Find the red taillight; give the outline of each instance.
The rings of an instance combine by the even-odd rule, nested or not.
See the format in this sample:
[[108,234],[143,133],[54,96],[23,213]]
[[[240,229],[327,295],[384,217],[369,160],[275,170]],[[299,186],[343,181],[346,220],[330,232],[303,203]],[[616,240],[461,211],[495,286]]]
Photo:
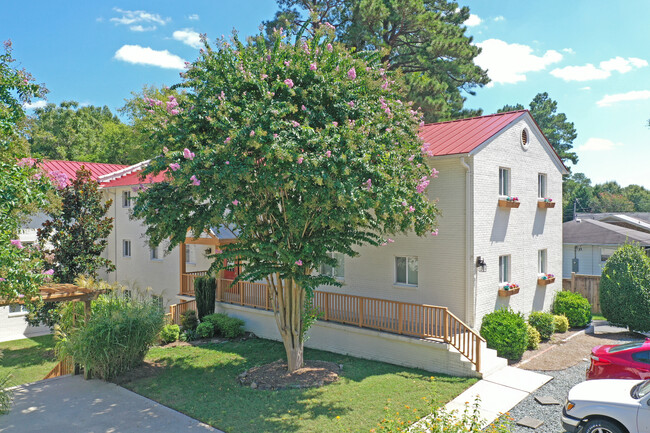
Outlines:
[[592,365],[595,366],[601,366],[610,364],[612,363],[608,360],[601,358],[598,357],[592,354],[591,357]]

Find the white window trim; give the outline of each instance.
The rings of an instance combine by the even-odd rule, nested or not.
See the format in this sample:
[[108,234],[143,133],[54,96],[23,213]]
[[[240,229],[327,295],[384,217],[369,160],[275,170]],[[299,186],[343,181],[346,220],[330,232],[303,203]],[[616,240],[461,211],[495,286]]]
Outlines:
[[[132,258],[133,254],[132,247],[133,244],[130,239],[123,239],[122,246],[122,258]],[[129,256],[125,255],[125,243],[128,242],[129,244]]]
[[[538,173],[538,199],[542,199],[546,198],[548,189],[548,178],[546,174],[544,173]],[[540,178],[543,178],[543,190],[539,187],[541,186],[540,182]]]
[[[160,256],[160,254],[159,247],[150,247],[150,260],[156,262],[161,262],[162,260],[162,258]],[[157,258],[156,256],[154,259],[153,254],[155,250],[156,254]]]
[[[538,274],[546,274],[548,270],[548,250],[544,248],[545,249],[539,249],[538,252]],[[543,256],[543,262],[542,261],[542,252],[544,252]],[[543,263],[543,269],[540,265]]]
[[[122,207],[125,208],[130,208],[131,206],[131,199],[132,201],[131,192],[129,191],[123,191],[122,194]],[[125,201],[125,195],[127,199]]]
[[8,310],[9,310],[8,315],[9,318],[19,317],[23,317],[27,315],[28,315],[28,311],[24,310],[24,305],[20,304],[17,304],[22,306],[21,311],[17,312],[10,312],[10,306],[7,306]]
[[[512,262],[511,255],[505,254],[507,255],[500,255],[499,258],[499,265],[498,269],[499,275],[498,274],[499,284],[509,283],[510,282],[511,276]],[[502,257],[506,259],[506,275],[504,275],[504,280],[502,281],[501,259]]]
[[[394,256],[393,265],[394,275],[393,282],[393,286],[399,288],[418,288],[419,284],[419,256],[412,256],[402,255],[398,256]],[[406,279],[408,282],[408,259],[416,259],[418,262],[418,284],[413,284],[397,282],[397,258],[406,258]]]
[[[504,167],[499,167],[498,176],[498,192],[500,197],[507,197],[511,196],[512,177],[510,168]],[[501,173],[503,170],[506,174],[506,191],[502,191],[502,182]]]
[[[334,255],[340,255],[342,256],[343,266],[343,276],[337,276],[330,274],[326,274],[322,273],[322,266],[324,265],[321,265],[321,269],[319,269],[319,274],[321,275],[328,276],[335,279],[336,280],[341,282],[345,281],[345,255],[341,253],[327,253],[330,257],[334,258]],[[330,268],[332,271],[337,268],[338,268],[338,264],[337,266],[331,267]]]
[[190,253],[193,251],[193,247],[190,246],[194,244],[185,244],[185,264],[188,265],[196,265],[196,261],[191,261],[192,257],[192,255],[196,256],[195,252],[194,254]]

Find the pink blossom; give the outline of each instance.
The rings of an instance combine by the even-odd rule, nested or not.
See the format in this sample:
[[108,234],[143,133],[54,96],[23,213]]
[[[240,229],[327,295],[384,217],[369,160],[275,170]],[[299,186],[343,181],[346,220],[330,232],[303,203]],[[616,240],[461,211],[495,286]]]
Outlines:
[[370,178],[365,182],[367,190],[370,191],[372,187],[372,181]]
[[420,179],[420,183],[417,185],[416,190],[419,193],[423,193],[427,186],[428,186],[430,182],[426,177],[422,177],[424,178]]
[[62,190],[66,187],[68,182],[68,178],[67,174],[58,170],[54,170],[49,172],[49,174],[51,178],[54,182],[56,182],[55,186],[58,190]]
[[221,249],[217,248],[215,250],[215,254],[221,254],[223,251]]
[[192,185],[197,186],[199,186],[201,182],[200,181],[195,175],[192,175],[190,178],[191,182],[192,180]]
[[289,88],[291,88],[295,85],[294,84],[292,80],[288,78],[289,79],[285,79],[284,82]]
[[415,207],[413,206],[409,206],[409,212],[411,212],[411,213],[415,211]]
[[224,141],[225,144],[229,144],[231,140],[231,137],[227,137]]
[[180,168],[180,164],[176,163],[172,163],[168,166],[170,167],[172,171],[176,171]]
[[40,173],[35,173],[33,177],[36,180],[40,180],[42,176],[43,175],[39,172]]
[[332,124],[335,128],[336,127],[338,126],[338,122],[334,121],[333,120]]
[[20,299],[22,299],[26,296],[23,294],[19,294],[16,296]]
[[433,178],[437,178],[439,173],[439,171],[434,168],[433,168],[431,173],[431,177]]
[[287,67],[290,66],[290,62],[291,62],[289,59],[288,61],[284,61],[284,65]]
[[408,204],[405,200],[403,202],[402,200],[402,205],[405,206],[409,205]]
[[46,270],[41,273],[44,275],[48,275],[50,276],[54,274],[54,270],[52,269],[48,269],[50,270]]
[[265,79],[269,76],[267,74],[261,74],[261,79]]
[[332,52],[333,51],[333,47],[331,43],[328,43],[326,47],[329,52]]
[[175,109],[172,109],[170,112],[170,114],[175,115],[179,114],[179,110]]
[[225,164],[228,165],[230,164],[230,161],[225,161]]
[[195,154],[192,152],[187,148],[186,147],[183,151],[183,155],[185,159],[192,160],[194,159]]
[[304,53],[310,54],[310,50],[308,45],[309,44],[305,43],[302,45],[302,49],[306,52]]
[[432,237],[433,236],[437,236],[438,234],[438,229],[435,229],[435,230],[431,232]]
[[295,264],[299,266],[302,266],[303,264],[302,260],[298,259],[300,260],[295,261]]
[[355,102],[353,101],[349,101],[347,104],[352,108],[355,106]]
[[408,159],[408,161],[413,161],[415,157],[415,155],[411,155]]
[[232,204],[236,206],[239,204],[239,201],[236,199],[232,201]]
[[169,150],[165,145],[163,148],[163,153],[165,154],[169,152]]
[[317,70],[317,64],[315,63],[311,63],[310,66],[310,70],[315,71]]
[[347,74],[349,78],[353,80],[356,79],[357,75],[356,76],[356,71],[354,67],[350,68],[352,69],[349,69]]
[[18,239],[14,239],[10,241],[11,245],[15,246],[19,249],[23,249],[24,248],[20,240]]
[[300,123],[294,120],[292,120],[291,123],[294,128],[299,127],[300,125]]
[[332,152],[328,150],[326,153],[327,158],[328,157],[331,157]]
[[274,133],[273,136],[275,138],[277,138],[279,135],[276,133]]
[[253,130],[251,130],[249,135],[251,136],[249,137],[254,137],[255,135],[255,131]]
[[18,166],[22,167],[29,166],[27,167],[32,167],[35,165],[36,161],[34,158],[22,158],[17,164]]
[[302,164],[304,160],[304,159],[302,156],[298,158],[297,161],[298,164]]
[[385,246],[388,244],[385,242],[381,244],[381,246]]
[[392,239],[390,238],[386,241],[389,243],[393,243],[396,242]]
[[325,21],[324,26],[331,30],[335,30],[336,29],[335,26],[334,26],[330,23]]
[[301,109],[302,111],[306,111],[307,109],[305,105],[301,105]]
[[4,282],[7,280],[4,278],[0,277],[0,282]]

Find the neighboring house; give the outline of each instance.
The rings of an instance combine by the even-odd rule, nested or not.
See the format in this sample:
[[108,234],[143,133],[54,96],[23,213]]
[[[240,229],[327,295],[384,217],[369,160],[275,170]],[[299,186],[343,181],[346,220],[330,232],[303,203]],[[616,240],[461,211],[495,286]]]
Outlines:
[[590,214],[578,214],[574,220],[563,223],[563,278],[571,278],[572,272],[584,275],[595,275],[600,276],[605,263],[618,247],[628,242],[634,242],[645,248],[650,255],[650,213],[594,213]]
[[[43,335],[49,333],[49,328],[43,326],[35,327],[29,326],[25,320],[26,312],[23,306],[17,304],[7,306],[0,306],[0,341],[6,341],[39,335]],[[83,165],[91,171],[93,179],[97,180],[99,176],[116,171],[125,167],[124,165],[80,162],[72,161],[47,160],[39,164],[42,170],[47,173],[64,173],[68,179],[73,179],[77,170]],[[29,221],[24,225],[19,237],[23,245],[29,245],[37,242],[37,230],[48,217],[44,214],[40,213],[31,217]]]

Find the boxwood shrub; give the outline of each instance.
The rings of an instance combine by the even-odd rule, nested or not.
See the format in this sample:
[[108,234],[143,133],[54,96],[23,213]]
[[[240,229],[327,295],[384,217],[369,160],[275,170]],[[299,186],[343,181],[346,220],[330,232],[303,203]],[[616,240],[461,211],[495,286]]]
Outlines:
[[196,330],[199,323],[197,316],[197,312],[194,310],[188,310],[181,314],[181,328],[183,331],[190,330]]
[[176,324],[169,324],[164,326],[160,333],[159,337],[162,343],[165,344],[171,343],[176,341],[179,339],[180,331],[180,327]]
[[235,338],[244,334],[244,321],[240,319],[232,317],[222,313],[211,314],[203,318],[203,323],[210,323],[214,326],[215,334],[227,338]]
[[548,340],[552,335],[555,331],[554,318],[553,314],[545,312],[535,311],[537,312],[531,312],[529,316],[528,323],[536,329],[539,333],[542,340]]
[[553,318],[554,316],[555,331],[559,333],[564,333],[568,330],[569,326],[569,322],[566,316],[562,315],[554,315]]
[[527,332],[528,342],[527,349],[530,350],[534,350],[538,349],[541,339],[539,331],[532,326],[528,324],[527,325]]
[[484,316],[480,331],[481,336],[486,339],[488,348],[497,350],[498,356],[513,360],[517,360],[521,358],[528,345],[527,336],[527,325],[522,314],[514,312],[510,309],[501,309]]
[[627,327],[631,330],[642,332],[650,331],[650,260],[641,247],[633,244],[627,244],[620,247],[608,260],[603,269],[600,282],[600,302],[602,312],[609,322],[615,325]]
[[561,291],[556,294],[553,306],[553,313],[557,315],[562,315],[566,316],[571,327],[586,327],[591,321],[592,317],[591,310],[591,306],[588,300],[580,294],[566,291]]
[[214,336],[215,334],[215,328],[213,324],[209,322],[203,322],[198,325],[196,329],[196,333],[199,338],[210,338]]

